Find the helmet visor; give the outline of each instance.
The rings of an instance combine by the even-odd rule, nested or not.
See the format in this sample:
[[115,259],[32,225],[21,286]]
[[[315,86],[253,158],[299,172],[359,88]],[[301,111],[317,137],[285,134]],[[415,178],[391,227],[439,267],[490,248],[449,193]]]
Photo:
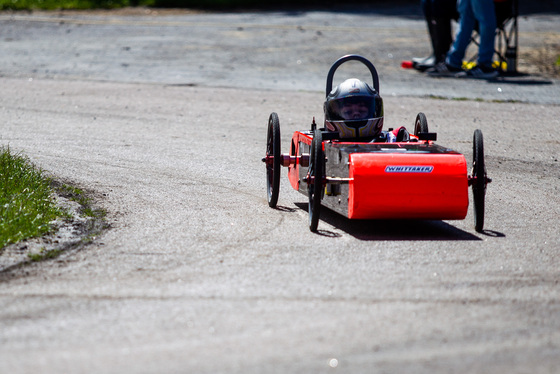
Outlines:
[[375,98],[372,96],[351,96],[335,100],[330,100],[328,111],[331,115],[331,120],[361,120],[378,117]]

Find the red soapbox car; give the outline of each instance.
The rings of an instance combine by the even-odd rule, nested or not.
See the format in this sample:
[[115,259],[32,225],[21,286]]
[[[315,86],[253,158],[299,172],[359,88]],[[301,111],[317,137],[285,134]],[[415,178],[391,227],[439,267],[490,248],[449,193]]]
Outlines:
[[[276,207],[279,193],[281,167],[287,167],[289,180],[294,189],[308,196],[309,229],[315,233],[317,229],[322,205],[350,219],[414,219],[457,220],[466,218],[469,203],[468,187],[472,186],[474,205],[474,221],[476,231],[482,232],[484,224],[485,195],[487,184],[492,181],[487,176],[484,161],[483,138],[481,130],[475,130],[473,142],[473,160],[471,174],[468,174],[465,156],[451,149],[435,144],[436,134],[429,132],[426,117],[422,112],[417,115],[413,132],[406,141],[386,142],[341,138],[339,133],[318,128],[313,120],[310,131],[294,131],[289,154],[282,154],[280,146],[280,127],[278,115],[273,112],[268,119],[266,156],[262,159],[266,166],[268,201],[270,207]],[[335,72],[341,64],[353,60],[361,62],[371,71],[374,91],[379,94],[379,82],[376,69],[370,61],[360,55],[348,55],[337,60],[330,69],[327,78],[326,95],[331,92]]]

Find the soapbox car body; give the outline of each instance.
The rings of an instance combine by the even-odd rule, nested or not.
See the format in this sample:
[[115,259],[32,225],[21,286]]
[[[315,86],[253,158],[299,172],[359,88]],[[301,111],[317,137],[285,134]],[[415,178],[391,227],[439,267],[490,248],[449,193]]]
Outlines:
[[[466,218],[469,204],[468,188],[473,187],[475,229],[480,233],[483,229],[486,186],[491,181],[487,176],[484,161],[483,139],[481,130],[475,130],[473,142],[473,160],[470,175],[465,156],[451,149],[435,144],[436,134],[429,132],[426,116],[418,112],[414,125],[414,131],[407,141],[387,142],[369,142],[339,138],[338,133],[317,128],[314,119],[309,130],[293,132],[289,154],[282,154],[280,148],[280,125],[278,115],[272,112],[267,123],[267,145],[265,158],[268,202],[270,207],[276,207],[279,193],[281,167],[287,167],[289,180],[292,187],[308,197],[309,227],[312,232],[317,230],[321,208],[324,206],[351,219],[416,219],[457,220]],[[349,55],[341,58],[333,64],[328,74],[326,93],[331,91],[335,71],[344,62],[354,60],[362,62],[370,70],[375,90],[379,93],[378,73],[370,61],[359,55]]]

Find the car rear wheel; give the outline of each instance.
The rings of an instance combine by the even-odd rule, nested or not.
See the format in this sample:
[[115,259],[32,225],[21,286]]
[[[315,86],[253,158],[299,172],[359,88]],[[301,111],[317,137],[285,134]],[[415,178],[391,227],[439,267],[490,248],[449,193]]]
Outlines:
[[424,113],[420,112],[417,116],[415,121],[414,130],[414,135],[417,136],[421,133],[429,133],[427,119]]

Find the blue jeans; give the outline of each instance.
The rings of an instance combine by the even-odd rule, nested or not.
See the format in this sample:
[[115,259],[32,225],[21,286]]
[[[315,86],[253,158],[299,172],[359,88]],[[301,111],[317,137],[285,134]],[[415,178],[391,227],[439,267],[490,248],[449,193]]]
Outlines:
[[496,25],[496,18],[494,4],[493,0],[459,0],[458,9],[460,16],[458,31],[454,42],[447,56],[446,62],[455,67],[460,67],[473,32],[476,21],[478,21],[479,27],[480,42],[477,61],[479,65],[491,66],[494,53],[494,44]]

